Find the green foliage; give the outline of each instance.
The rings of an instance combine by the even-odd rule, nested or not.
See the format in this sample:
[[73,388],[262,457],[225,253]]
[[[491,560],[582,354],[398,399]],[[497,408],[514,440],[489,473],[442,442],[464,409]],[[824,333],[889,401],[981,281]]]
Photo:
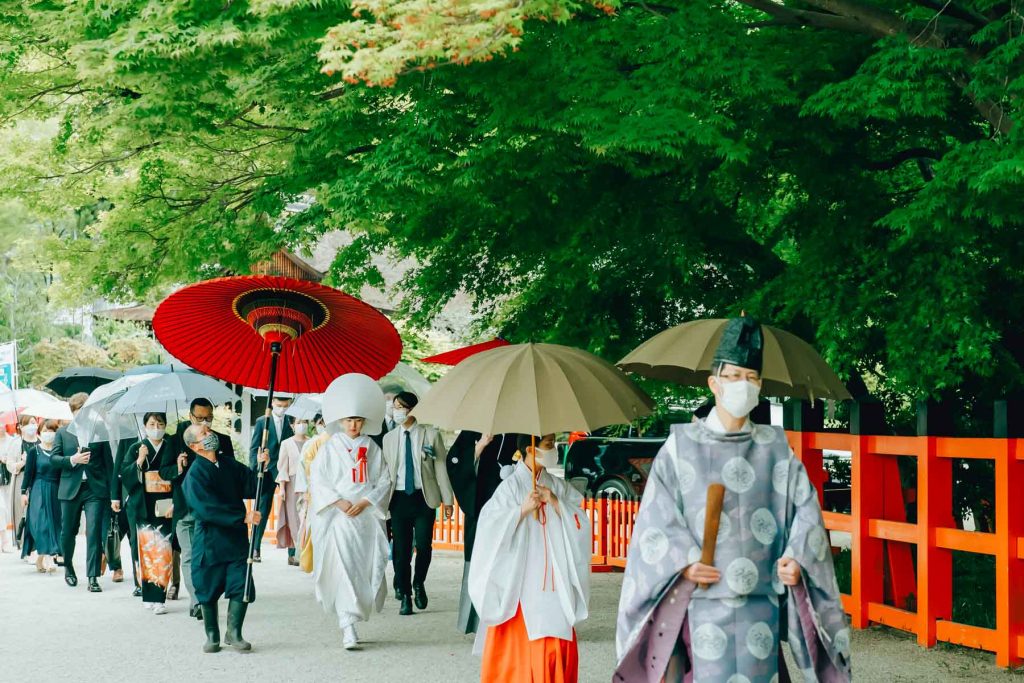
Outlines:
[[22,386],[41,386],[50,379],[68,367],[80,366],[95,367],[113,367],[110,357],[104,349],[70,338],[59,338],[59,339],[39,341],[19,356],[19,366]]
[[[137,299],[158,298],[174,283],[246,270],[281,246],[311,246],[330,230],[348,230],[356,238],[332,266],[331,281],[347,287],[380,282],[373,257],[412,258],[416,266],[402,283],[403,316],[422,327],[457,293],[470,294],[483,323],[513,340],[557,341],[584,347],[613,360],[664,327],[692,318],[748,311],[808,338],[860,394],[870,388],[896,409],[923,395],[955,401],[967,423],[983,424],[992,399],[1021,389],[1024,342],[1018,322],[1024,301],[1020,108],[1022,40],[1016,8],[979,0],[956,0],[940,16],[924,2],[662,2],[595,4],[547,1],[543,5],[410,0],[358,4],[280,0],[217,4],[122,0],[104,3],[5,3],[0,28],[0,120],[12,122],[0,160],[6,193],[19,195],[37,220],[57,223],[81,206],[96,213],[46,242],[55,272],[68,290]],[[307,212],[281,212],[299,194],[315,198]],[[338,81],[345,79],[394,85],[386,89]]]

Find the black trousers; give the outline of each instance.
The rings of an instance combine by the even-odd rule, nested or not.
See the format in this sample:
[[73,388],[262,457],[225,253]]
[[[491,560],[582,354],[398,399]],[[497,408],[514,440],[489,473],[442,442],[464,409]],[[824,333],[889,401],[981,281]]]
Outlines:
[[264,533],[266,529],[269,519],[277,484],[268,472],[264,473],[261,495],[258,504],[258,509],[261,514],[261,520],[254,530],[257,539],[256,546],[256,556],[261,554],[260,549]]
[[[136,586],[139,586],[138,582],[136,565],[137,559],[136,534],[132,531],[133,527],[129,522],[126,507],[122,504],[121,512],[115,513],[108,508],[106,512],[109,519],[116,514],[117,520],[117,539],[113,552],[108,554],[107,561],[111,571],[118,571],[123,570],[123,563],[120,552],[123,539],[127,536],[129,540],[133,578]],[[108,532],[110,527],[107,525]]]
[[[222,595],[229,600],[241,601],[245,600],[245,578],[248,559],[244,557],[233,561],[205,564],[192,563],[192,579],[196,592],[195,596],[198,603],[205,604],[216,602]],[[253,581],[250,585],[249,602],[253,602],[255,598],[255,586]]]
[[99,577],[102,573],[102,557],[106,533],[106,525],[107,517],[103,509],[110,504],[105,498],[95,495],[87,485],[83,483],[74,499],[61,501],[62,520],[61,540],[66,572],[75,574],[73,563],[77,535],[79,531],[81,515],[84,509],[86,520],[87,562],[87,577]]
[[[425,582],[432,556],[432,538],[436,512],[426,504],[421,491],[417,491],[410,495],[398,490],[394,494],[390,506],[393,541],[392,557],[396,578],[396,589],[403,594],[411,594],[412,585],[421,585]],[[413,551],[414,545],[416,551],[415,570],[412,569]]]

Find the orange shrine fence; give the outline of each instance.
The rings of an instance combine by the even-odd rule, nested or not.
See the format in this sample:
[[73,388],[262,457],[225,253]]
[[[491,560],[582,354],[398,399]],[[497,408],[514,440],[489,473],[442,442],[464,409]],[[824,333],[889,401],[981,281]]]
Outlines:
[[[1024,660],[1024,437],[1024,413],[1017,413],[1005,402],[996,403],[995,438],[970,438],[939,436],[945,422],[925,405],[919,406],[918,436],[889,436],[865,433],[881,426],[881,408],[873,404],[852,404],[850,433],[820,431],[820,414],[801,401],[786,403],[786,433],[795,455],[803,461],[822,501],[826,474],[823,453],[826,449],[851,453],[850,513],[823,512],[825,525],[830,531],[850,534],[852,590],[841,599],[855,629],[880,624],[915,634],[919,644],[930,648],[940,641],[993,652],[999,666],[1016,666]],[[953,622],[953,581],[952,552],[985,554],[995,557],[996,627],[988,628]],[[583,503],[593,530],[593,571],[611,571],[624,568],[639,501],[588,497]],[[994,461],[994,533],[967,532],[955,525],[953,509],[953,459]],[[459,508],[451,520],[438,519],[434,531],[435,549],[462,550],[464,517]],[[916,502],[909,500],[901,484],[897,458],[914,457],[917,471]],[[907,522],[907,502],[916,505],[916,523]],[[272,536],[272,522],[266,535]]]

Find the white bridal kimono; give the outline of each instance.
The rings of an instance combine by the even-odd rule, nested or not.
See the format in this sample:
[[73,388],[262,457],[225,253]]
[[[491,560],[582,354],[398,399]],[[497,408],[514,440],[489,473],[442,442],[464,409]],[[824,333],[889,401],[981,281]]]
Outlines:
[[[544,505],[546,524],[530,515],[521,520],[521,507],[532,489],[532,471],[522,462],[515,467],[512,475],[505,479],[482,509],[479,517],[469,577],[469,592],[482,624],[487,627],[500,625],[513,618],[521,606],[529,641],[545,638],[573,639],[574,626],[587,618],[592,550],[591,523],[581,507],[582,495],[565,481],[542,471],[538,483],[551,489],[558,501],[559,513]],[[487,628],[480,628],[475,650],[482,653]]]
[[[325,443],[311,466],[309,484],[311,503],[309,512],[314,558],[314,574],[316,598],[327,612],[336,612],[341,629],[369,619],[371,608],[381,611],[385,598],[385,570],[388,560],[388,545],[384,522],[389,502],[390,482],[380,450],[368,436],[361,436],[354,440],[343,434],[336,434]],[[356,517],[349,517],[333,504],[342,499],[355,503],[364,498],[372,504]]]

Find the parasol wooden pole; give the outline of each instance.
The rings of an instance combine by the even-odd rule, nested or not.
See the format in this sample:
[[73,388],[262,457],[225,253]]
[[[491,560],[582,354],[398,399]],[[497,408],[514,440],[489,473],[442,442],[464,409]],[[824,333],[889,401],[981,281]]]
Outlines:
[[[264,417],[265,421],[261,438],[261,445],[257,455],[258,458],[266,449],[269,432],[269,423],[272,412],[272,408],[278,361],[282,348],[281,341],[275,341],[270,344],[271,357],[267,404]],[[243,596],[244,602],[250,602],[254,558],[261,539],[256,538],[255,525],[249,524],[250,542]],[[259,510],[264,474],[266,466],[257,460],[257,478],[255,492],[254,509]]]
[[[713,483],[708,486],[701,563],[709,566],[713,566],[722,509],[724,499],[725,487],[720,483]],[[699,588],[708,589],[708,584],[701,583]]]

